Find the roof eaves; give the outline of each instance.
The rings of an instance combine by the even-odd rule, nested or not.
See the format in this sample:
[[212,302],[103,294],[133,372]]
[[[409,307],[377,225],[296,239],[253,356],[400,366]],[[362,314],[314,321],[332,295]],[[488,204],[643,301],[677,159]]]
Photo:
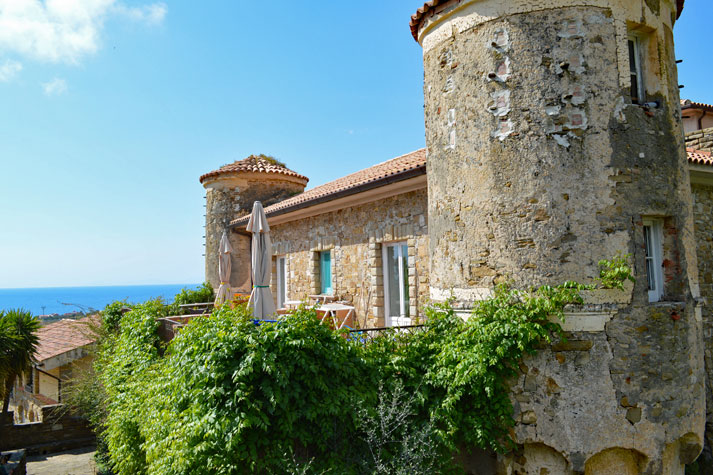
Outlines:
[[[360,193],[418,176],[426,174],[426,165],[424,164],[413,168],[408,169],[381,177],[347,188],[328,194],[322,195],[281,208],[266,211],[267,218],[281,215],[327,202],[348,196]],[[246,224],[249,219],[249,214],[231,222],[229,227],[233,228]]]

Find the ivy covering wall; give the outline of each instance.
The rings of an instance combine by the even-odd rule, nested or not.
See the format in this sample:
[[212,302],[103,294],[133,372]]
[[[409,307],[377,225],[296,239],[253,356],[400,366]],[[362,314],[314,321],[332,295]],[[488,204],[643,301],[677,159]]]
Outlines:
[[480,303],[469,320],[463,322],[448,305],[426,307],[426,327],[414,334],[387,333],[366,345],[358,335],[336,332],[319,322],[313,309],[303,308],[275,323],[254,324],[245,306],[223,307],[210,316],[192,320],[163,352],[156,333],[156,319],[166,311],[155,301],[138,306],[122,316],[117,332],[103,340],[95,367],[107,394],[107,410],[103,428],[113,469],[120,474],[233,473],[321,473],[326,469],[342,473],[410,473],[458,470],[452,463],[452,452],[462,445],[504,451],[511,446],[512,409],[506,381],[516,373],[519,360],[560,329],[547,317],[561,314],[565,305],[579,302],[579,284],[568,283],[555,287],[544,287],[526,292],[498,286],[492,298]]

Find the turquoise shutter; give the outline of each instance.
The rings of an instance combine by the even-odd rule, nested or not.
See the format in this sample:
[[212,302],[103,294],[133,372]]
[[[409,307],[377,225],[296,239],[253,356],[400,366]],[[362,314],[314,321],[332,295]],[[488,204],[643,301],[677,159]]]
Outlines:
[[332,294],[332,286],[331,263],[331,251],[320,252],[320,264],[321,286],[321,294]]

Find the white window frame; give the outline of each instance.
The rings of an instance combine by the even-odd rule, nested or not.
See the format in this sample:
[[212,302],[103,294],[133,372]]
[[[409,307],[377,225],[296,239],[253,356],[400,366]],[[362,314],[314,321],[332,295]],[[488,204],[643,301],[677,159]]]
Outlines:
[[[288,293],[288,288],[287,284],[288,280],[287,275],[287,264],[286,255],[276,256],[276,267],[277,289],[277,304],[278,308],[284,308]],[[283,269],[284,279],[283,283],[280,271],[281,265]],[[284,295],[281,291],[284,283]]]
[[[399,326],[404,325],[409,325],[411,322],[411,318],[406,316],[410,302],[405,301],[404,291],[404,287],[409,282],[403,282],[404,271],[403,246],[407,248],[406,260],[408,260],[408,248],[406,241],[386,243],[382,244],[383,288],[384,286],[384,304],[385,326],[398,326],[393,324],[399,322]],[[388,248],[397,248],[397,257],[399,265],[399,276],[398,281],[400,309],[399,316],[394,318],[390,313],[389,305],[390,299],[389,273],[387,256]],[[401,320],[396,322],[393,320]]]
[[637,96],[638,95],[636,104],[642,104],[646,101],[644,74],[642,64],[642,51],[643,41],[641,36],[636,34],[630,33],[627,39],[627,55],[630,56],[629,47],[629,42],[633,42],[634,56],[634,71],[630,71],[630,76],[632,72],[636,75]]
[[648,292],[649,302],[657,302],[661,300],[664,294],[663,259],[663,219],[646,218],[643,220],[644,240],[645,264],[645,269]]

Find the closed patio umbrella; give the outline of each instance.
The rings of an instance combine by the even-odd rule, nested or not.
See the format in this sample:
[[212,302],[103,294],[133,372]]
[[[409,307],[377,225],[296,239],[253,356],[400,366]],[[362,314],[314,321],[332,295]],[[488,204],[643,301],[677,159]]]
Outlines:
[[217,292],[215,302],[216,307],[230,300],[231,289],[229,283],[231,271],[231,257],[232,249],[226,232],[224,230],[219,246],[219,257],[218,261],[220,285]]
[[267,219],[261,202],[255,201],[246,230],[252,233],[252,253],[251,257],[253,288],[248,303],[253,309],[254,318],[262,320],[276,312],[270,288],[272,250]]

